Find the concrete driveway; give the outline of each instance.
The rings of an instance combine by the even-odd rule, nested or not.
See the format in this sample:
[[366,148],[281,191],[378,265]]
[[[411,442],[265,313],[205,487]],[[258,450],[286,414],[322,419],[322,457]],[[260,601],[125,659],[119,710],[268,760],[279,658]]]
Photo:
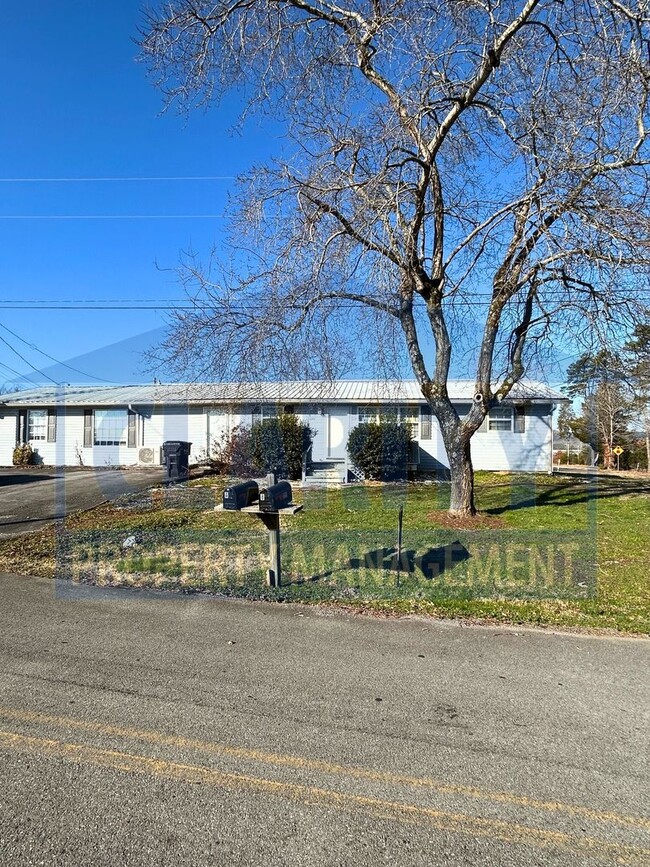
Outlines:
[[128,493],[136,492],[158,484],[162,479],[161,467],[151,468],[107,469],[103,468],[37,468],[0,468],[0,539],[13,537],[39,529],[53,521],[111,500]]

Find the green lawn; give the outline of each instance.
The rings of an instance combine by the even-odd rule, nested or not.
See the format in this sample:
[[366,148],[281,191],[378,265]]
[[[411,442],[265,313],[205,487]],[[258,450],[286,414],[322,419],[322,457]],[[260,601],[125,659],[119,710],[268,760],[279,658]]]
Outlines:
[[[477,474],[477,503],[481,513],[477,522],[450,522],[446,515],[450,488],[444,484],[372,485],[297,492],[295,499],[304,504],[304,511],[282,521],[283,587],[273,590],[264,585],[269,552],[266,531],[255,516],[214,511],[224,484],[219,480],[204,480],[187,487],[129,498],[68,520],[64,526],[0,544],[0,569],[103,584],[141,586],[287,601],[326,602],[389,612],[406,612],[586,628],[607,628],[640,633],[650,633],[650,593],[647,572],[650,555],[650,482],[642,477],[601,477],[596,480],[568,477]],[[404,507],[403,556],[395,554],[399,505]],[[127,537],[136,537],[136,545],[123,547]]]

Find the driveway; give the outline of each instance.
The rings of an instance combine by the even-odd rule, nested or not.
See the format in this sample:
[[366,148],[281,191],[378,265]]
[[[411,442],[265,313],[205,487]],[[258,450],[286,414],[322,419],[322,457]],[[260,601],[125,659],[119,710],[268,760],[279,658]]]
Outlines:
[[162,476],[162,468],[95,469],[89,468],[4,468],[0,469],[0,539],[13,537],[41,528],[51,522],[65,517],[77,511],[88,509],[126,494],[136,492],[160,483]]

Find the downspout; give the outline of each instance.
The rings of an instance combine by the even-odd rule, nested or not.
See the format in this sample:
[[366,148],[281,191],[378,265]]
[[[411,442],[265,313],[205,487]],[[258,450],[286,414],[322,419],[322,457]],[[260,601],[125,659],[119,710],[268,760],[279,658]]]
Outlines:
[[554,428],[553,419],[554,413],[558,405],[556,403],[552,403],[552,407],[550,419],[551,437],[550,462],[550,467],[548,472],[549,476],[554,474],[553,464],[554,446]]

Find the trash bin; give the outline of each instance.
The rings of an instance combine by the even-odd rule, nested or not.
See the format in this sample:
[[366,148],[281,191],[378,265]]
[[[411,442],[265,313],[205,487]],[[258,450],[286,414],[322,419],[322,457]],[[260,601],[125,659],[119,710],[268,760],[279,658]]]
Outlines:
[[165,471],[164,478],[165,482],[177,482],[186,481],[189,477],[189,456],[192,443],[183,441],[167,441],[162,444],[163,460]]

